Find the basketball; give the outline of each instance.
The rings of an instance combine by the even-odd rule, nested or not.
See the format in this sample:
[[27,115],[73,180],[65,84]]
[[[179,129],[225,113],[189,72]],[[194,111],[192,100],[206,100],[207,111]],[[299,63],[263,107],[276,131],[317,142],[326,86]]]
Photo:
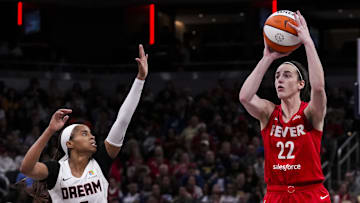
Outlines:
[[292,51],[297,48],[300,44],[300,40],[297,36],[297,31],[288,24],[289,22],[296,26],[297,24],[294,17],[294,12],[287,10],[281,10],[274,13],[268,17],[264,25],[263,33],[265,40],[269,47],[275,51],[279,52],[284,53]]

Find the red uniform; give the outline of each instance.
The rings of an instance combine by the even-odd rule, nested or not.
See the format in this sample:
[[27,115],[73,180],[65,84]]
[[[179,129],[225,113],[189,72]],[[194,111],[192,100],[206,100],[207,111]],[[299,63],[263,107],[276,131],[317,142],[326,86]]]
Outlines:
[[322,172],[320,157],[320,152],[322,132],[313,128],[311,124],[306,118],[303,111],[307,107],[307,103],[302,102],[298,112],[294,114],[290,120],[286,123],[282,120],[282,114],[281,105],[277,105],[270,117],[267,126],[261,132],[263,138],[265,153],[265,181],[267,184],[267,193],[264,199],[265,203],[282,202],[330,202],[329,194],[322,184],[324,180],[324,176]]

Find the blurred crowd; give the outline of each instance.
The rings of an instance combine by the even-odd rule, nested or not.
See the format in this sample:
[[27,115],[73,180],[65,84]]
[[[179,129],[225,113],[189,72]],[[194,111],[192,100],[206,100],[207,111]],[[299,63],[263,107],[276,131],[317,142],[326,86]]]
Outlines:
[[[141,100],[126,134],[125,143],[121,152],[114,162],[109,173],[109,203],[166,203],[170,202],[179,203],[260,203],[266,190],[264,179],[264,151],[258,122],[248,115],[238,101],[239,83],[229,84],[220,79],[211,87],[194,96],[190,89],[179,89],[170,81],[157,93],[145,86]],[[132,84],[119,84],[111,96],[105,95],[94,79],[89,81],[89,89],[84,89],[79,83],[74,82],[72,88],[63,91],[54,80],[50,80],[47,87],[40,87],[38,79],[32,78],[25,90],[18,90],[8,87],[4,82],[0,82],[0,198],[5,202],[32,202],[31,191],[33,180],[25,178],[18,170],[25,153],[47,126],[51,116],[59,107],[73,108],[69,123],[83,123],[90,126],[99,144],[104,141],[115,119],[118,111]],[[347,132],[358,131],[358,121],[354,116],[354,96],[352,90],[337,88],[327,88],[328,104],[322,149],[322,160],[335,161],[336,144],[343,142],[347,137]],[[330,190],[334,202],[356,202],[360,192],[360,172],[355,169],[346,173],[346,177],[343,182],[337,183]],[[59,148],[57,134],[50,141],[42,155],[41,161],[52,159]],[[261,96],[276,102],[274,91],[264,86],[260,92]]]

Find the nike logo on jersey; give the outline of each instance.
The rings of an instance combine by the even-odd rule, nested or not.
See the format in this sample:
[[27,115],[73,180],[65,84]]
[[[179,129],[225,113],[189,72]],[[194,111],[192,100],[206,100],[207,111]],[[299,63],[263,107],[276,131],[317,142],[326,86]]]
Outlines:
[[65,179],[64,177],[63,180],[64,181],[66,181],[72,178],[70,177]]
[[320,196],[320,199],[323,200],[329,196],[330,195],[325,195],[327,196]]
[[302,117],[300,115],[296,115],[292,120],[293,121],[297,119],[300,119]]

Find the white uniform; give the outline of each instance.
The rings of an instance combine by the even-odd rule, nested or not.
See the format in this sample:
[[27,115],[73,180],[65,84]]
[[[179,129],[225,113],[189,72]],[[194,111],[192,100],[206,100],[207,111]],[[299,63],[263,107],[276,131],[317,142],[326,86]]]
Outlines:
[[[108,190],[109,183],[105,177],[104,172],[107,178],[113,159],[109,155],[103,144],[102,144],[89,162],[80,178],[73,177],[69,166],[68,159],[64,156],[65,160],[57,162],[55,161],[49,161],[45,163],[49,170],[49,174],[46,180],[49,193],[53,202],[76,203],[100,203],[107,202]],[[142,89],[145,82],[136,78],[128,95],[120,109],[117,118],[110,131],[106,139],[107,142],[116,147],[121,147],[123,142],[128,125],[140,99]],[[66,135],[69,137],[62,137],[61,144],[64,151],[67,152],[66,141],[70,139],[71,127]],[[66,131],[67,127],[63,130]]]
[[80,203],[84,202],[91,203],[98,203],[107,202],[108,187],[109,183],[103,174],[101,169],[99,165],[95,159],[91,159],[85,169],[81,177],[77,178],[72,175],[69,165],[68,159],[64,161],[59,161],[60,167],[59,172],[55,186],[49,191],[53,203],[61,202],[68,203]]

